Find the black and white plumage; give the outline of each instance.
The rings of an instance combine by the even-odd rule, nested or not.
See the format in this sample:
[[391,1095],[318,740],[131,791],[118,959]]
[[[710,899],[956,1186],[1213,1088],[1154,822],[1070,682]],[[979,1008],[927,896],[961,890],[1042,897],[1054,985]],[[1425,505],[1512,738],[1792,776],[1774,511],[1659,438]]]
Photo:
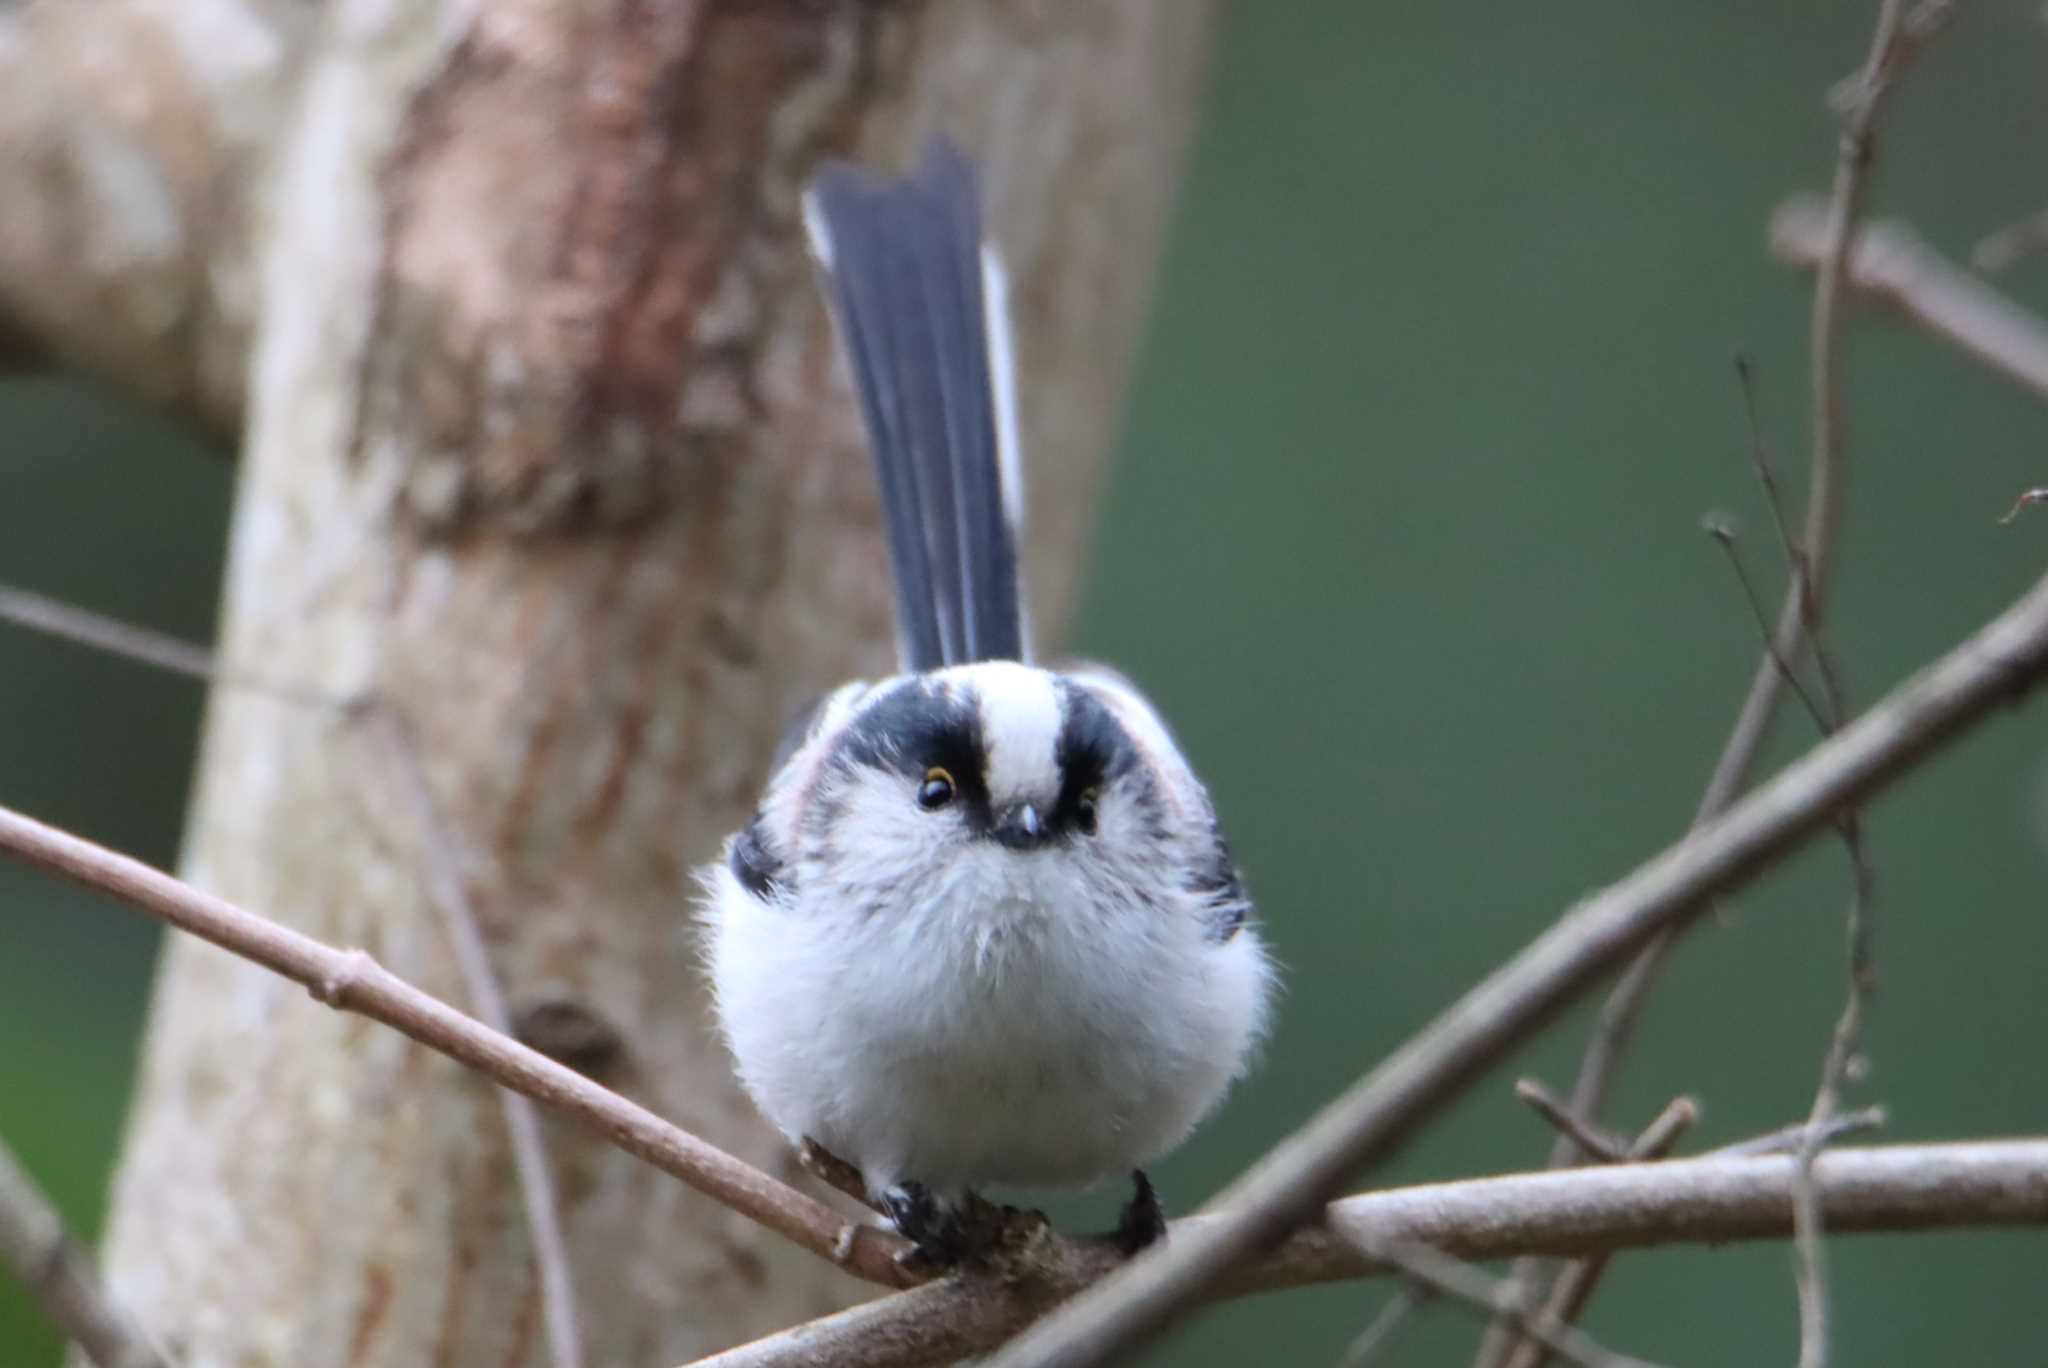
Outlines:
[[1125,679],[1097,667],[1055,672],[1028,665],[1017,570],[1017,461],[1000,268],[981,244],[973,168],[941,144],[909,179],[883,180],[841,165],[820,173],[805,210],[876,457],[898,599],[902,675],[843,686],[820,703],[772,779],[758,812],[705,875],[709,954],[719,1020],[743,1082],[766,1116],[793,1140],[812,1139],[854,1164],[922,1244],[929,1212],[981,1187],[1079,1188],[1128,1171],[1174,1148],[1241,1074],[1267,1017],[1273,975],[1209,797],[1155,711]]

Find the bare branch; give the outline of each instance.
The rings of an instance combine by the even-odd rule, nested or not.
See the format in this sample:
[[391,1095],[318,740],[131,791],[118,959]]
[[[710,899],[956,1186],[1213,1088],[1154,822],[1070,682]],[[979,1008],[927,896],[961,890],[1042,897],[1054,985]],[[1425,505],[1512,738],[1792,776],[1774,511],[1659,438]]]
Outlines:
[[[1848,266],[1848,283],[1861,295],[1890,309],[1927,332],[1955,346],[2038,397],[2048,398],[2048,324],[1970,274],[1955,266],[1903,224],[1882,221],[1865,224],[1858,232]],[[1780,261],[1803,267],[1815,267],[1825,250],[1826,210],[1817,200],[1803,196],[1787,201],[1774,212],[1770,232],[1771,250]]]
[[[1264,1258],[1234,1270],[1206,1296],[1231,1297],[1314,1283],[1399,1273],[1367,1253],[1379,1241],[1421,1243],[1455,1258],[1478,1262],[1528,1254],[1568,1257],[1677,1244],[1786,1238],[1796,1157],[1712,1156],[1505,1176],[1376,1191],[1342,1199]],[[984,1352],[1045,1311],[1118,1267],[1121,1256],[1103,1243],[1057,1242],[1027,1281],[964,1275],[874,1301],[701,1360],[698,1368],[789,1368],[824,1362],[839,1368],[917,1368]],[[1906,1145],[1829,1151],[1817,1163],[1817,1182],[1829,1228],[1841,1232],[1903,1231],[1985,1225],[2016,1226],[2048,1224],[2048,1139],[1960,1144]],[[1232,1218],[1228,1213],[1192,1216],[1172,1223],[1165,1248],[1185,1247],[1203,1241]]]
[[361,706],[363,701],[275,680],[221,663],[210,650],[170,634],[137,625],[11,585],[0,585],[0,621],[67,641],[178,676],[248,691],[256,695],[315,708],[345,712]]
[[2030,687],[2048,667],[2048,579],[2006,613],[1725,813],[1575,909],[1274,1150],[1229,1189],[1215,1223],[1150,1252],[1034,1329],[992,1362],[1001,1368],[1057,1364],[1070,1368],[1104,1361],[1154,1335],[1256,1250],[1280,1238],[1317,1210],[1352,1173],[1391,1152],[1426,1115],[1647,939],[1685,919],[1910,769],[1936,747]]
[[574,1071],[469,1017],[393,975],[362,950],[338,950],[110,850],[0,807],[0,849],[36,868],[78,882],[305,986],[326,1005],[370,1017],[542,1104],[563,1111],[603,1134],[615,1145],[823,1258],[833,1259],[858,1276],[889,1286],[904,1286],[915,1280],[894,1261],[903,1244],[895,1235],[872,1227],[853,1227],[830,1208]]
[[100,1368],[166,1368],[166,1358],[103,1283],[93,1265],[67,1231],[59,1213],[6,1145],[0,1142],[0,1265],[19,1282],[39,1309]]
[[216,440],[232,441],[239,428],[256,306],[254,235],[266,160],[318,9],[292,0],[226,0],[173,4],[144,0],[105,0],[97,4],[0,6],[0,325],[18,356],[95,372],[200,422]]

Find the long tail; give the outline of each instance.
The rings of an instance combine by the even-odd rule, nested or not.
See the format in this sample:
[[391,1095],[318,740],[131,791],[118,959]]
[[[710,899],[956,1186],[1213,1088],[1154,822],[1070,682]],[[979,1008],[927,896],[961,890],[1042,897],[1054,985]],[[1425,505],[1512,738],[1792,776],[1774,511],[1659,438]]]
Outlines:
[[1016,559],[1018,496],[1008,338],[999,267],[982,246],[975,169],[943,140],[929,147],[915,175],[884,179],[843,163],[820,171],[805,202],[813,251],[826,275],[841,340],[853,372],[879,477],[896,587],[902,664],[913,672],[980,660],[1025,658],[1024,626]]

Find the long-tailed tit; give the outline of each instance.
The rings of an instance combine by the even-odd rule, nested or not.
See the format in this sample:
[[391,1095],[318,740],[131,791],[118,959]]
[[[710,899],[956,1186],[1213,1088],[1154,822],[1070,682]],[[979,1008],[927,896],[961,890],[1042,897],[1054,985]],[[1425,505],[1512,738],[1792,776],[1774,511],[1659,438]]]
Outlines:
[[879,475],[897,598],[901,675],[839,687],[794,727],[757,814],[705,874],[709,953],[719,1019],[744,1084],[764,1114],[794,1141],[812,1140],[849,1161],[925,1258],[946,1263],[972,1252],[954,1213],[977,1188],[1082,1188],[1128,1170],[1137,1183],[1123,1232],[1136,1245],[1163,1227],[1141,1166],[1175,1148],[1244,1070],[1267,1013],[1274,976],[1211,800],[1154,709],[1118,674],[1096,667],[1054,671],[1029,664],[1016,561],[1021,497],[1002,268],[981,243],[975,172],[955,150],[938,144],[911,178],[885,181],[843,164],[822,171],[806,198],[805,217],[855,383]]

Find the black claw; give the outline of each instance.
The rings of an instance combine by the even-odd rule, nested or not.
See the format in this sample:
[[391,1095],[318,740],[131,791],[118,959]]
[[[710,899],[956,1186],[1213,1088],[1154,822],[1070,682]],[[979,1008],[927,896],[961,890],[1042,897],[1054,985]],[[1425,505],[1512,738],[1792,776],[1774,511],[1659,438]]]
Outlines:
[[880,1200],[898,1231],[914,1244],[903,1260],[908,1266],[940,1271],[986,1256],[1002,1239],[1004,1212],[970,1193],[955,1205],[941,1205],[923,1184],[907,1181],[885,1192]]
[[1133,1255],[1164,1237],[1167,1229],[1165,1215],[1153,1185],[1143,1170],[1133,1170],[1134,1193],[1130,1201],[1124,1206],[1115,1235],[1116,1244],[1128,1256]]

